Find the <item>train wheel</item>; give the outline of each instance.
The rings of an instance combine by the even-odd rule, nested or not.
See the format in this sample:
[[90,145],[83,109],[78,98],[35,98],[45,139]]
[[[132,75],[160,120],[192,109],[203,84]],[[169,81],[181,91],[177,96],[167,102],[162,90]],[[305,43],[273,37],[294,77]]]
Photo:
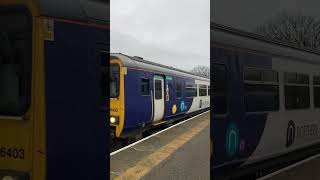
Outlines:
[[143,138],[143,134],[141,133],[135,136],[135,141],[138,141],[142,139]]
[[136,135],[135,136],[126,138],[122,140],[122,145],[123,147],[133,143],[141,139],[142,139],[143,135],[142,137],[142,133],[140,133]]

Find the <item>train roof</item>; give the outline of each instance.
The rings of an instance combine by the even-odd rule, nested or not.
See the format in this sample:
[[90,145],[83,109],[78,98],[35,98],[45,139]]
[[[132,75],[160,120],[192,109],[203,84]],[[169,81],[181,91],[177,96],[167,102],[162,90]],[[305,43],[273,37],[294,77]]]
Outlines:
[[137,68],[145,70],[149,70],[153,72],[158,72],[163,73],[167,75],[178,76],[186,77],[195,79],[209,82],[211,80],[200,76],[198,76],[189,72],[178,69],[160,64],[146,60],[145,60],[140,57],[134,56],[130,56],[120,53],[111,53],[110,56],[114,56],[120,59],[125,67]]
[[61,18],[70,19],[89,22],[90,21],[96,21],[104,23],[110,23],[110,0],[38,0],[40,10],[40,14],[45,16]]
[[272,40],[256,34],[243,31],[229,27],[225,26],[219,24],[211,23],[211,42],[218,45],[226,46],[230,46],[235,48],[239,48],[246,49],[250,51],[254,51],[258,53],[266,53],[272,55],[288,58],[303,62],[308,62],[314,64],[320,64],[320,52],[312,49],[303,48],[287,43],[279,41]]

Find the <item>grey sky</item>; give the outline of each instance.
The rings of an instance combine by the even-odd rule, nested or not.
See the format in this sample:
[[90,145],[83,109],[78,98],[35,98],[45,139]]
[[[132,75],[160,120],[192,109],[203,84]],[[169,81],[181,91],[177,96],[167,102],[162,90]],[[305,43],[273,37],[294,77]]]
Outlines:
[[173,66],[181,69],[188,70],[192,69],[195,65],[210,65],[210,5],[210,0],[180,0],[176,1],[168,0],[111,0],[111,52],[119,52],[130,55],[143,57],[145,59],[166,65]]
[[240,0],[213,0],[211,3],[211,16],[213,21],[217,23],[237,28],[248,31],[252,31],[254,29],[258,26],[262,24],[267,20],[277,14],[283,11],[301,13],[301,14],[314,16],[320,19],[320,13],[319,9],[320,1],[318,0]]

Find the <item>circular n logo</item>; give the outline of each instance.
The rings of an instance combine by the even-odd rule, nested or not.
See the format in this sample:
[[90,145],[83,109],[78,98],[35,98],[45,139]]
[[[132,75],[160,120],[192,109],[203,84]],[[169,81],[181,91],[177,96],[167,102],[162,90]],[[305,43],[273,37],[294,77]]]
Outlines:
[[287,131],[286,142],[286,146],[287,148],[292,145],[293,141],[294,143],[295,135],[295,126],[294,121],[290,120],[288,124]]
[[239,130],[236,125],[237,124],[231,123],[230,123],[227,130],[226,137],[225,145],[227,153],[229,156],[230,157],[234,156],[237,152],[239,148],[239,143],[240,139],[239,134]]

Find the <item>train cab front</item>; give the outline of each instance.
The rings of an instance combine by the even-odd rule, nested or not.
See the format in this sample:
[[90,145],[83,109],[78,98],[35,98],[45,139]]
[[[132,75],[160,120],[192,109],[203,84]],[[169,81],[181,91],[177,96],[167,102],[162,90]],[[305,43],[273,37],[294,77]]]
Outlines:
[[[32,101],[32,74],[34,71],[33,65],[34,53],[33,45],[35,42],[34,29],[35,5],[29,0],[1,0],[0,3],[0,88],[0,180],[23,180],[36,179],[33,175],[37,173],[32,173],[34,169],[33,165],[37,156],[34,152],[35,149],[32,143],[35,143],[34,136],[34,110]],[[43,170],[38,168],[37,171]]]
[[121,135],[124,125],[124,68],[122,63],[120,59],[114,56],[110,56],[110,129],[111,137],[114,138],[119,138]]

